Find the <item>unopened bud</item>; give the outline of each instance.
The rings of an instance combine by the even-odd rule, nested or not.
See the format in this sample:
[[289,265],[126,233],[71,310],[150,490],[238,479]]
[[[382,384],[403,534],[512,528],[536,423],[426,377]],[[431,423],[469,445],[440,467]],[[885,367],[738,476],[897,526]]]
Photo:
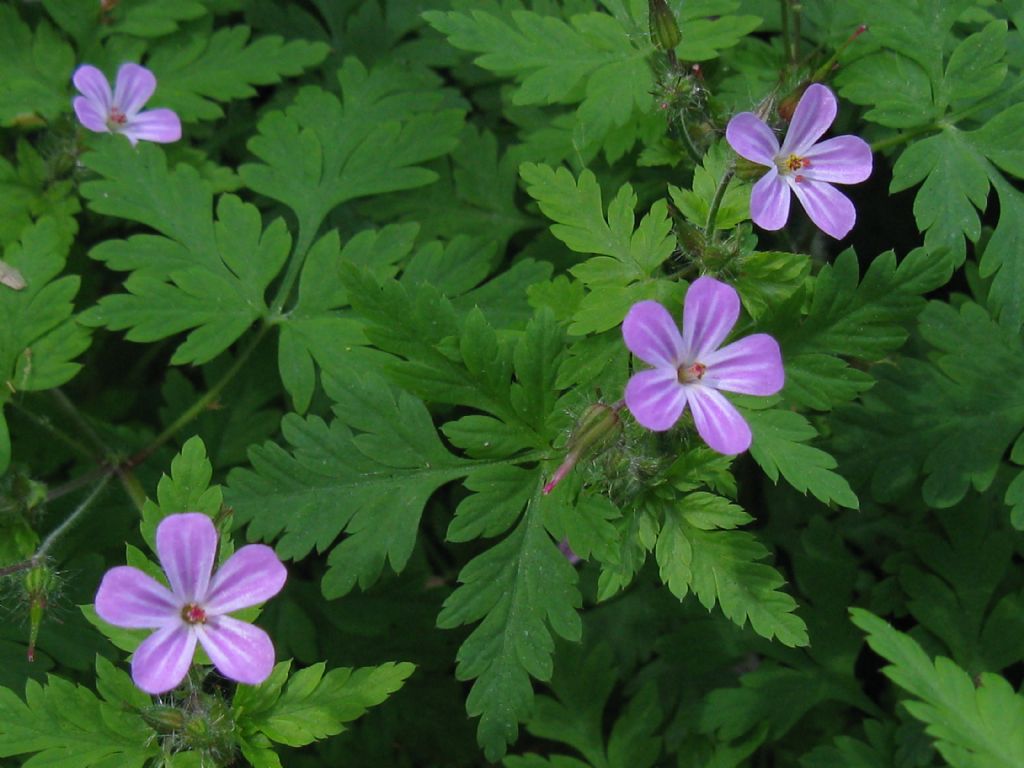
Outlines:
[[777,112],[780,118],[787,122],[791,121],[796,108],[800,100],[811,83],[809,80],[800,84],[780,101],[777,107]]
[[35,649],[40,626],[49,601],[49,595],[56,582],[56,578],[52,570],[46,565],[37,565],[28,570],[24,579],[24,589],[28,600],[30,629],[27,657],[29,662],[33,662],[35,657]]
[[145,709],[140,712],[142,719],[157,732],[163,734],[168,734],[182,729],[185,723],[185,715],[180,709],[170,706],[153,706]]
[[590,405],[577,422],[566,446],[567,452],[566,457],[542,491],[545,495],[550,493],[575,465],[580,459],[609,445],[621,432],[621,420],[619,416],[620,405],[613,406],[601,403]]
[[796,108],[805,91],[812,83],[823,83],[837,65],[838,57],[862,34],[868,30],[867,25],[861,24],[856,29],[840,48],[835,51],[810,77],[799,85],[780,101],[777,110],[779,117],[787,122],[791,121]]
[[661,51],[666,52],[674,50],[681,40],[681,34],[673,12],[664,0],[649,0],[649,23],[651,39],[656,48]]
[[742,157],[738,157],[735,164],[735,176],[741,180],[750,181],[757,179],[764,175],[768,169],[763,165],[754,162]]

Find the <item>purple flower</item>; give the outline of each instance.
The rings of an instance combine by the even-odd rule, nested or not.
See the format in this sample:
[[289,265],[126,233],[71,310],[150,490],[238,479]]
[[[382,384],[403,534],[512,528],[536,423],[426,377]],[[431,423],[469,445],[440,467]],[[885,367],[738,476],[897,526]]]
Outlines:
[[218,535],[210,518],[200,512],[169,515],[156,528],[156,549],[170,585],[170,590],[140,570],[129,566],[114,567],[105,574],[96,596],[95,610],[104,621],[123,628],[157,630],[140,644],[132,659],[132,677],[139,688],[152,695],[165,692],[179,685],[190,667],[198,640],[217,669],[226,677],[248,684],[262,683],[269,675],[274,665],[274,647],[265,631],[226,614],[263,602],[279,592],[286,579],[286,570],[271,547],[251,544],[238,549],[210,578],[217,552]]
[[125,63],[119,69],[113,94],[106,78],[99,69],[90,65],[79,66],[72,79],[75,86],[82,95],[73,99],[73,106],[81,124],[93,132],[123,133],[133,145],[142,140],[165,143],[177,141],[181,136],[181,121],[174,111],[165,108],[140,112],[142,108],[152,95],[156,87],[156,79],[151,71],[137,64]]
[[816,144],[834,120],[837,112],[836,98],[828,88],[819,84],[811,84],[796,105],[790,129],[781,147],[774,133],[764,121],[752,112],[741,113],[731,119],[726,130],[727,141],[740,156],[757,164],[768,166],[770,170],[753,186],[750,203],[751,215],[755,224],[766,230],[779,230],[788,220],[791,189],[814,223],[827,234],[841,240],[852,228],[856,219],[855,209],[850,200],[833,187],[831,183],[850,184],[864,181],[872,171],[872,156],[869,144],[853,135],[839,136]]
[[640,425],[655,431],[668,430],[676,423],[689,403],[698,433],[712,449],[724,454],[738,454],[748,449],[752,440],[749,425],[719,390],[765,396],[778,392],[784,384],[784,374],[779,346],[775,339],[766,334],[751,335],[726,346],[721,345],[739,317],[740,301],[735,288],[709,277],[701,277],[691,284],[685,297],[682,334],[668,311],[656,301],[642,301],[632,306],[623,322],[623,334],[626,345],[635,356],[655,367],[633,375],[626,386],[625,402]]

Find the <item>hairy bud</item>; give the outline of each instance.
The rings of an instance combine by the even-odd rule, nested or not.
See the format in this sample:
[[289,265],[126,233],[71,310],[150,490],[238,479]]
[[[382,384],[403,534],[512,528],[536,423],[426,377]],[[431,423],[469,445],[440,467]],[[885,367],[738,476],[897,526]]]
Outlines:
[[665,52],[673,50],[681,40],[681,34],[675,16],[664,0],[649,0],[649,23],[652,42],[658,50]]
[[609,445],[621,432],[622,427],[619,412],[621,405],[612,406],[598,402],[588,407],[577,422],[566,446],[567,452],[565,459],[542,490],[545,495],[551,492],[576,464],[583,457],[601,450]]

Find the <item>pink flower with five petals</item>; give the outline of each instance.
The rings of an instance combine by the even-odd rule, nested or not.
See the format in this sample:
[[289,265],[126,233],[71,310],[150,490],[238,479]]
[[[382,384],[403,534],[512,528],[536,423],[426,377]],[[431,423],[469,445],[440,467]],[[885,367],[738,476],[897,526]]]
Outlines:
[[785,383],[779,344],[768,334],[755,334],[721,346],[739,317],[740,301],[735,288],[706,275],[692,282],[685,297],[682,334],[668,311],[656,301],[642,301],[632,306],[623,323],[623,334],[626,345],[635,356],[654,367],[634,374],[627,384],[625,396],[627,406],[641,426],[656,431],[665,431],[673,427],[689,404],[699,434],[712,449],[727,455],[737,454],[749,449],[752,437],[748,424],[721,391],[764,396],[775,394]]
[[198,641],[221,674],[233,680],[254,685],[265,681],[274,666],[274,648],[268,635],[261,629],[226,614],[266,601],[280,591],[288,574],[272,548],[264,545],[247,545],[238,550],[213,574],[219,536],[209,516],[198,513],[184,513],[167,516],[156,529],[156,549],[169,583],[169,589],[139,569],[128,566],[114,567],[105,574],[95,598],[96,613],[107,623],[124,628],[157,630],[141,643],[132,658],[132,677],[138,687],[149,694],[159,694],[175,688],[188,673]]
[[768,171],[752,188],[750,204],[751,216],[755,224],[765,230],[778,230],[784,226],[789,216],[791,190],[796,196],[813,222],[830,236],[841,240],[853,228],[857,213],[850,200],[831,184],[855,184],[867,179],[872,170],[872,153],[869,145],[857,136],[845,135],[818,142],[838,114],[836,98],[828,88],[819,84],[812,84],[806,90],[796,107],[789,130],[781,146],[773,131],[762,119],[752,112],[741,113],[731,119],[726,130],[727,141],[738,155],[757,164],[769,167]]
[[140,140],[167,143],[179,140],[182,133],[180,118],[174,111],[166,108],[140,111],[156,89],[156,79],[151,71],[137,64],[125,63],[119,68],[113,93],[107,79],[99,69],[90,65],[82,65],[73,73],[72,81],[81,94],[73,100],[73,106],[80,123],[89,130],[96,132],[121,133],[134,145]]

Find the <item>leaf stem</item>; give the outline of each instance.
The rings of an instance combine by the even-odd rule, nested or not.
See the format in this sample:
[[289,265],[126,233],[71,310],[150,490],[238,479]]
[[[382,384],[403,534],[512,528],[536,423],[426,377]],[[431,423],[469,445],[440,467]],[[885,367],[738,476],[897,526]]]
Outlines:
[[734,173],[734,162],[731,162],[724,172],[717,188],[708,213],[705,228],[705,237],[714,242],[717,238],[717,231],[715,228],[717,218],[724,195]]
[[936,122],[931,124],[912,129],[903,133],[893,135],[875,142],[871,146],[871,151],[876,152],[893,147],[899,146],[923,134],[933,131],[941,130],[942,126]]
[[242,349],[229,369],[209,389],[144,448],[122,463],[121,467],[132,467],[141,463],[172,438],[176,433],[206,410],[241,370],[254,352],[270,328],[269,324],[262,324],[249,344]]
[[8,402],[17,413],[39,427],[45,430],[64,443],[70,448],[84,457],[91,459],[95,458],[93,451],[78,440],[56,425],[47,417],[36,414],[17,400],[12,400]]
[[300,222],[299,228],[300,236],[290,260],[284,277],[270,306],[270,316],[274,317],[280,314],[289,298],[300,273],[314,236],[318,230],[323,217],[314,224],[310,222]]
[[108,473],[102,476],[89,494],[71,513],[60,525],[49,533],[32,556],[25,560],[0,569],[0,578],[37,566],[47,555],[60,538],[80,520],[111,479],[112,473]]

